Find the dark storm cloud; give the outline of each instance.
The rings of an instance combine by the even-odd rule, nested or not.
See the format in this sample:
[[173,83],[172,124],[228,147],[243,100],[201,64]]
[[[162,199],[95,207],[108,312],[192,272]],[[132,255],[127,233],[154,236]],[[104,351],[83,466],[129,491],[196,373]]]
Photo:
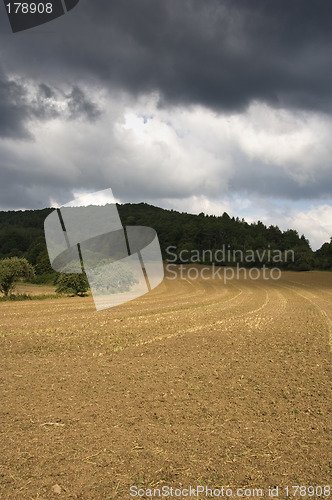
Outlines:
[[[29,131],[29,120],[36,120],[44,121],[59,117],[66,119],[74,120],[78,118],[83,118],[89,120],[94,120],[100,116],[101,112],[95,103],[86,96],[85,92],[76,85],[71,90],[67,95],[60,91],[52,88],[44,83],[41,83],[30,88],[25,85],[23,79],[16,79],[7,77],[0,71],[0,137],[7,138],[29,140],[33,139],[32,135]],[[64,104],[60,113],[58,104],[62,102]]]
[[229,183],[229,188],[230,192],[236,192],[242,195],[247,196],[253,195],[268,199],[272,199],[277,198],[283,200],[291,199],[296,201],[301,200],[306,200],[311,201],[316,199],[327,200],[332,198],[332,169],[326,169],[325,171],[317,173],[310,178],[302,181],[292,178],[291,174],[292,170],[291,165],[288,170],[269,165],[258,160],[250,165],[251,169],[247,168],[246,162],[242,159],[243,168],[235,168]]
[[71,93],[66,96],[69,114],[70,119],[74,120],[80,117],[86,118],[90,120],[94,120],[98,118],[101,114],[101,112],[95,104],[88,99],[84,93],[79,87],[75,86],[72,90]]
[[24,96],[25,94],[23,88],[15,82],[9,80],[0,73],[0,137],[9,137],[17,139],[29,139],[31,137],[24,124],[25,120],[28,118],[29,114],[27,107],[24,102]]
[[[160,104],[202,104],[217,110],[241,110],[254,100],[265,101],[272,105],[331,112],[332,76],[331,58],[332,44],[332,3],[328,0],[317,2],[310,0],[214,0],[169,0],[165,1],[145,0],[99,0],[95,2],[81,0],[80,4],[67,15],[30,33],[13,35],[4,56],[8,67],[16,67],[32,76],[36,71],[54,80],[79,81],[83,78],[101,82],[111,89],[122,89],[133,95],[155,91],[160,93]],[[42,35],[44,43],[39,43]]]
[[45,98],[49,98],[47,99],[54,97],[55,95],[51,88],[47,85],[42,83],[39,86],[39,91],[40,95],[44,97]]

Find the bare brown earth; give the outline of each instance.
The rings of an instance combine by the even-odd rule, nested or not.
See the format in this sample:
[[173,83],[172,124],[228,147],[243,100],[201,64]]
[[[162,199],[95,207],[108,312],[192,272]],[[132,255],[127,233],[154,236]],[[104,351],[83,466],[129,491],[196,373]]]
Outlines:
[[225,285],[222,280],[166,280],[151,293],[127,304],[96,313],[91,297],[4,303],[0,303],[1,383],[1,412],[0,499],[130,499],[130,485],[154,489],[166,485],[176,488],[200,485],[217,488],[263,487],[266,498],[268,486],[279,486],[279,498],[286,498],[283,487],[289,485],[328,485],[331,477],[331,418],[330,365],[331,359],[332,273],[299,273],[285,272],[280,280],[234,280]]

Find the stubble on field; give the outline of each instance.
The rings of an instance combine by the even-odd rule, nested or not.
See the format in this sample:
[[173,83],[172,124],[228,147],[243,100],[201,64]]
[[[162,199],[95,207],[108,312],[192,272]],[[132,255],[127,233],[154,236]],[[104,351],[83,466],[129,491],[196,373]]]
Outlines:
[[66,498],[91,499],[129,498],[129,485],[156,488],[166,485],[182,488],[202,484],[211,487],[256,487],[328,484],[331,472],[330,442],[331,429],[329,412],[331,407],[330,376],[332,301],[332,273],[284,273],[280,280],[232,280],[225,284],[220,280],[165,280],[153,292],[132,302],[97,313],[91,297],[6,303],[0,303],[1,379],[2,392],[1,419],[0,498],[5,499],[33,499]]

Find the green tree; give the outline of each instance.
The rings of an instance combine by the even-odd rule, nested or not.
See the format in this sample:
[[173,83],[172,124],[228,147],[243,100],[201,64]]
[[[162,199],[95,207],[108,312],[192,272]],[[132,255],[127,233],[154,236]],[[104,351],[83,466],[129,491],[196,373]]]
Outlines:
[[57,285],[56,292],[59,293],[63,293],[75,295],[83,295],[88,291],[89,287],[88,281],[85,273],[75,274],[67,274],[61,273],[56,279],[55,284]]
[[25,258],[11,257],[13,258],[7,258],[0,260],[0,291],[6,296],[15,289],[15,281],[21,278],[28,280],[33,279],[34,275],[34,269]]
[[324,243],[320,249],[316,251],[316,265],[318,269],[328,270],[332,270],[332,236],[329,243]]
[[303,245],[301,246],[297,246],[293,248],[295,258],[293,263],[288,266],[289,268],[298,271],[308,271],[312,269],[314,264],[314,256],[312,250]]
[[46,249],[43,249],[36,257],[36,273],[37,275],[48,274],[54,274],[55,272],[51,266],[48,253]]

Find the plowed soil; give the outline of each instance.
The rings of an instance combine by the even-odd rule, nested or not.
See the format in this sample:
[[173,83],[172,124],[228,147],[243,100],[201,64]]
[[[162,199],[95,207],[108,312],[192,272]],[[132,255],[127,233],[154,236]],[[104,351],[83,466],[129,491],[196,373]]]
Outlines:
[[164,485],[176,488],[205,485],[212,489],[224,487],[237,488],[263,488],[265,498],[269,487],[279,486],[279,498],[286,498],[284,487],[292,485],[328,485],[331,477],[331,399],[330,382],[332,302],[332,273],[298,273],[284,272],[280,280],[234,280],[224,284],[222,280],[165,280],[154,291],[132,302],[97,313],[91,297],[0,303],[1,385],[1,410],[0,499],[130,499],[130,485],[142,488],[160,488]]

